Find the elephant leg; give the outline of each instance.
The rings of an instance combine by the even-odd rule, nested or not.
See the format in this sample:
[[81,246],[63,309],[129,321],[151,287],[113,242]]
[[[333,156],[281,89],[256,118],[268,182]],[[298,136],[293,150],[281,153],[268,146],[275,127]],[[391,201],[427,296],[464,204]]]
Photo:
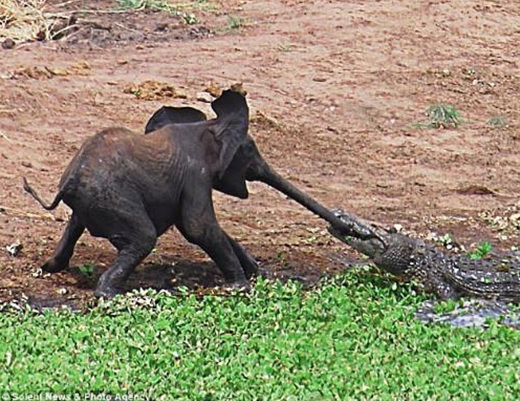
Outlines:
[[186,197],[183,201],[183,207],[181,207],[180,220],[176,223],[181,233],[188,241],[201,247],[210,257],[216,264],[223,274],[225,278],[233,287],[242,288],[250,288],[250,284],[246,277],[244,270],[228,236],[221,228],[216,219],[210,197],[202,199]]
[[258,264],[257,262],[242,245],[235,240],[233,238],[226,234],[229,241],[236,255],[239,260],[247,279],[249,279],[258,273]]
[[72,215],[66,227],[65,231],[56,248],[53,255],[42,267],[42,271],[53,273],[66,269],[73,254],[74,248],[76,243],[86,228],[83,224],[81,224],[77,215],[73,214]]
[[120,232],[112,234],[109,238],[110,242],[117,248],[118,254],[113,264],[103,273],[98,282],[95,294],[98,297],[110,298],[124,291],[124,285],[126,280],[133,270],[153,249],[156,243],[157,237],[156,231],[152,222],[147,218],[139,218],[139,216],[135,216],[124,225],[117,224]]

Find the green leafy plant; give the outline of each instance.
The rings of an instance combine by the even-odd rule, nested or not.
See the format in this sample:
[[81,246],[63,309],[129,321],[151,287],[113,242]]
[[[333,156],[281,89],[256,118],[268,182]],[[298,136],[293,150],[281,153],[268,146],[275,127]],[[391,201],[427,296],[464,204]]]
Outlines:
[[437,240],[442,246],[447,247],[451,245],[452,245],[453,241],[452,237],[450,233],[446,233],[446,234],[438,238]]
[[120,8],[125,9],[132,9],[138,11],[146,10],[146,9],[166,11],[169,12],[174,13],[179,10],[173,6],[168,1],[156,0],[116,0]]
[[197,10],[212,11],[216,8],[207,0],[200,0],[179,4],[173,4],[169,1],[161,0],[115,0],[121,9],[131,9],[137,11],[148,10],[155,10],[168,12],[168,13],[180,16],[187,25],[193,25],[199,22],[197,16],[190,11]]
[[489,242],[485,241],[480,244],[474,252],[472,252],[468,253],[468,258],[471,259],[476,260],[481,259],[491,252],[492,248],[492,246]]
[[197,18],[194,14],[188,13],[184,13],[182,16],[184,22],[188,25],[193,25],[198,23],[199,22]]
[[493,117],[488,120],[488,125],[493,128],[500,128],[508,125],[508,121],[507,121],[506,117],[500,116],[496,116],[494,117]]
[[91,263],[80,266],[78,269],[80,272],[82,274],[89,277],[93,275],[95,271],[95,265]]
[[278,45],[278,50],[282,52],[289,52],[293,50],[293,45],[289,44],[282,44]]
[[244,27],[245,25],[245,21],[243,18],[231,16],[228,16],[227,30],[238,30]]
[[459,304],[460,306],[460,302],[455,300],[447,300],[445,301],[439,302],[435,304],[434,308],[434,312],[437,314],[445,314],[454,311]]
[[427,117],[427,121],[416,124],[417,127],[422,128],[457,128],[463,121],[459,112],[453,105],[445,104],[441,103],[430,106],[426,112]]
[[454,329],[445,324],[423,325],[414,316],[414,312],[426,298],[414,294],[409,284],[393,286],[387,277],[367,273],[365,268],[354,268],[307,291],[297,282],[282,283],[259,278],[251,293],[200,297],[184,288],[177,296],[148,290],[135,292],[109,301],[101,301],[89,311],[78,313],[65,310],[38,312],[22,306],[0,308],[0,386],[3,394],[79,394],[109,394],[114,398],[132,394],[140,399],[171,400],[315,400],[402,399],[404,393],[409,401],[436,399],[462,400],[485,399],[515,400],[520,392],[520,382],[518,373],[520,332],[491,322],[488,330],[472,329]]

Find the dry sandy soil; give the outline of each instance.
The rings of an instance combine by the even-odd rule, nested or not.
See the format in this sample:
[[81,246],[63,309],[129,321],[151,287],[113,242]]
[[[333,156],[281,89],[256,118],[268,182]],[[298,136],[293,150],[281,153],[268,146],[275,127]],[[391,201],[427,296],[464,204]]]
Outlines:
[[[196,98],[211,82],[222,89],[236,82],[243,82],[252,112],[251,132],[265,157],[279,172],[327,206],[339,206],[357,215],[389,225],[398,223],[417,235],[449,233],[468,248],[485,240],[504,250],[517,243],[519,176],[520,47],[520,2],[512,0],[469,2],[462,0],[440,1],[335,1],[285,0],[212,2],[216,10],[195,11],[200,24],[188,26],[178,17],[159,12],[106,13],[114,8],[113,1],[74,1],[65,7],[51,4],[50,11],[69,14],[91,4],[105,13],[85,12],[77,14],[77,26],[62,40],[19,44],[13,50],[0,50],[0,300],[26,295],[36,303],[79,303],[91,297],[96,279],[112,261],[115,253],[108,241],[82,236],[69,270],[53,275],[42,275],[37,268],[49,257],[64,228],[70,210],[62,204],[52,215],[44,212],[34,200],[22,191],[21,178],[26,177],[48,199],[52,199],[62,171],[84,140],[107,126],[125,126],[141,133],[147,119],[160,105],[191,105],[209,112],[209,104]],[[311,283],[324,274],[332,274],[345,268],[346,247],[325,233],[326,224],[295,203],[263,184],[251,184],[249,200],[238,200],[216,193],[215,203],[222,226],[250,250],[272,277],[297,277]],[[156,251],[141,265],[127,287],[167,287],[181,284],[212,286],[222,281],[219,271],[200,250],[188,244],[174,229],[159,239]],[[426,129],[418,125],[430,105],[440,102],[454,104],[465,121],[457,129]],[[172,90],[160,92],[150,98],[140,84],[148,80],[171,86],[187,98],[170,97]],[[18,241],[24,246],[15,258],[4,247]],[[81,266],[96,265],[94,278],[81,274]]]

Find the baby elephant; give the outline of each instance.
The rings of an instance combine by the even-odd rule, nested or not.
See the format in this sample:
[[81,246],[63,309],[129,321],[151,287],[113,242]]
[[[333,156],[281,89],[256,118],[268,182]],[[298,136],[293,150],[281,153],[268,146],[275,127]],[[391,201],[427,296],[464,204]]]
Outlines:
[[98,296],[110,297],[122,291],[125,280],[132,271],[153,249],[157,238],[174,224],[187,240],[200,246],[215,262],[231,286],[246,289],[250,287],[248,279],[257,271],[257,263],[240,245],[220,228],[215,216],[212,200],[212,189],[243,199],[249,196],[246,181],[261,181],[285,194],[330,223],[346,235],[354,232],[360,239],[371,235],[350,222],[340,218],[279,175],[262,157],[248,131],[249,113],[245,98],[237,92],[226,91],[211,104],[218,117],[209,121],[201,111],[188,107],[179,108],[165,107],[158,110],[147,124],[146,135],[139,135],[122,128],[108,129],[87,140],[67,168],[60,182],[59,190],[52,204],[46,205],[24,179],[24,187],[46,210],[54,209],[62,199],[74,212],[52,258],[41,268],[48,272],[57,272],[67,267],[77,241],[87,227],[92,235],[107,238],[119,251],[114,263],[101,277],[96,290]]
[[63,200],[74,212],[53,255],[42,268],[48,272],[56,272],[67,268],[76,243],[86,228],[94,236],[107,238],[119,251],[114,263],[100,278],[96,291],[96,296],[111,297],[122,291],[126,279],[132,271],[154,248],[157,238],[174,224],[190,242],[200,246],[216,263],[232,287],[249,288],[249,279],[257,270],[257,264],[244,248],[222,230],[215,217],[211,194],[213,182],[230,164],[237,150],[247,136],[249,118],[247,105],[243,95],[227,90],[211,105],[218,117],[213,120],[170,125],[145,136],[120,128],[107,129],[86,141],[68,166],[61,179],[58,192],[51,205],[46,205],[24,178],[24,189],[30,194],[47,210],[52,210]]

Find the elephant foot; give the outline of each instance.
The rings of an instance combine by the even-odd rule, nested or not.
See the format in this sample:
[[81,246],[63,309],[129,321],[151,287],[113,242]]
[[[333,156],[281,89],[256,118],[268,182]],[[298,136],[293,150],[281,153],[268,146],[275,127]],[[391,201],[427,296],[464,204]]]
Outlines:
[[257,276],[259,271],[259,265],[258,263],[255,259],[251,258],[247,261],[249,262],[243,266],[244,273],[247,279],[250,280],[253,276]]
[[96,298],[112,299],[113,298],[117,295],[121,294],[125,291],[123,291],[114,287],[97,287],[94,294]]
[[115,280],[111,278],[107,270],[100,278],[94,294],[97,298],[103,298],[108,299],[113,298],[117,295],[124,293],[123,284],[120,280]]
[[54,273],[59,272],[66,269],[68,266],[68,262],[61,262],[54,258],[50,258],[41,268],[44,272],[50,273]]

